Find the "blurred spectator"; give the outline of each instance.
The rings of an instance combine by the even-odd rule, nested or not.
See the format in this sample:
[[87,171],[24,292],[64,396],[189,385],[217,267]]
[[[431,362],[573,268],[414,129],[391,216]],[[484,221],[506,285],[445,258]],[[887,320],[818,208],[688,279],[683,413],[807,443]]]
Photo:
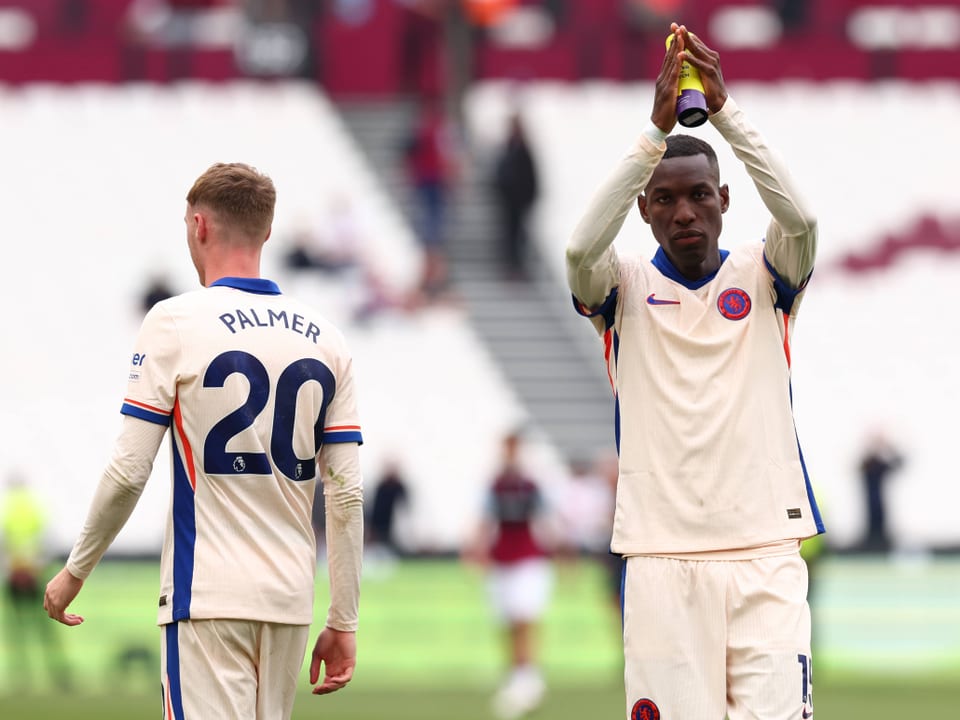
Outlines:
[[583,4],[580,11],[575,13],[573,21],[570,26],[573,31],[576,42],[575,50],[576,64],[576,76],[578,80],[586,80],[602,78],[604,74],[604,51],[607,32],[609,26],[602,15],[594,10],[588,10],[589,5]]
[[236,50],[237,63],[246,74],[258,76],[298,77],[313,80],[319,77],[318,58],[314,41],[316,24],[321,15],[324,0],[225,0],[239,6],[243,12],[243,30],[238,35]]
[[505,273],[508,278],[516,280],[526,280],[529,273],[528,242],[529,237],[528,222],[530,214],[538,195],[538,177],[536,165],[520,115],[516,113],[510,117],[508,135],[496,159],[494,170],[494,185],[500,213],[501,231],[501,255]]
[[6,665],[10,672],[11,686],[18,690],[28,689],[33,685],[32,666],[35,661],[46,665],[50,680],[59,689],[70,689],[71,678],[54,624],[49,622],[43,610],[44,571],[47,560],[45,549],[47,526],[47,513],[42,499],[29,485],[25,477],[16,472],[9,477],[5,495],[0,503],[0,548],[4,571],[5,613],[3,620],[7,651],[10,657]]
[[398,464],[390,462],[375,489],[368,524],[369,542],[375,548],[383,548],[395,555],[403,555],[403,549],[397,540],[395,524],[398,510],[409,503],[409,492],[407,484],[403,479]]
[[808,0],[772,0],[771,4],[774,7],[781,22],[784,32],[788,34],[797,32],[803,30],[806,26],[808,20],[809,6]]
[[400,9],[400,57],[399,62],[401,90],[417,96],[434,96],[443,89],[443,60],[442,55],[444,16],[449,0],[394,0]]
[[488,572],[488,589],[495,614],[506,630],[510,671],[493,700],[493,710],[500,718],[515,718],[534,710],[541,702],[547,688],[538,662],[537,632],[552,592],[553,574],[548,551],[544,544],[543,527],[534,526],[545,518],[544,498],[536,483],[522,469],[519,461],[521,438],[517,433],[504,438],[502,446],[502,465],[489,490],[485,515],[471,540],[464,549],[465,559],[486,568]]
[[462,0],[465,16],[471,24],[484,28],[495,25],[511,10],[518,5],[518,0]]
[[290,271],[314,271],[333,277],[342,278],[348,285],[345,295],[355,302],[350,310],[355,321],[364,322],[385,310],[398,308],[406,310],[411,301],[389,289],[374,267],[374,258],[367,242],[367,236],[350,197],[337,195],[330,201],[328,214],[317,228],[303,220],[292,235],[283,262]]
[[903,457],[887,437],[878,431],[868,441],[867,447],[860,463],[860,471],[867,513],[867,527],[860,549],[869,552],[887,552],[891,546],[887,524],[886,501],[884,488],[891,474],[900,469],[904,462]]
[[290,243],[290,247],[284,256],[284,263],[290,270],[313,270],[333,275],[337,275],[357,265],[356,249],[357,233],[351,216],[347,210],[332,217],[324,231],[318,231],[306,224],[301,225],[293,234]]
[[166,66],[166,81],[183,79],[191,77],[194,50],[201,39],[199,33],[204,15],[217,5],[234,4],[217,0],[133,0],[128,7],[124,31],[123,67],[125,79],[138,80],[148,78],[147,56],[150,49],[157,48],[164,50]]
[[695,19],[690,18],[694,3],[689,0],[622,0],[623,30],[625,34],[625,79],[648,79],[650,64],[647,59],[653,55],[651,49],[655,50],[656,56],[662,56],[665,40],[670,31],[670,22],[684,22],[689,27],[696,27]]
[[643,32],[649,34],[658,39],[658,48],[664,44],[666,36],[670,33],[670,22],[686,22],[685,9],[690,0],[623,0],[624,13],[628,21]]
[[58,21],[58,30],[65,36],[71,36],[79,35],[85,28],[89,14],[89,10],[88,6],[89,0],[60,0],[59,4]]
[[[613,516],[616,474],[611,483],[607,476],[606,457],[593,462],[575,461],[571,463],[571,475],[562,492],[558,509],[564,530],[565,542],[574,547],[578,554],[592,558],[601,557],[609,554]],[[613,468],[616,473],[616,461],[614,457]]]
[[438,98],[430,98],[422,103],[415,123],[404,144],[406,167],[418,204],[418,236],[424,250],[425,264],[420,289],[427,300],[437,299],[445,290],[448,284],[445,226],[447,199],[456,170],[455,154],[453,134],[446,120]]
[[156,275],[150,281],[141,298],[141,310],[145,313],[149,311],[156,303],[171,297],[176,294],[166,279],[160,275]]
[[592,463],[580,461],[572,464],[573,475],[562,500],[561,519],[567,540],[574,542],[581,553],[599,565],[601,572],[602,594],[611,612],[612,626],[617,631],[611,634],[611,651],[622,661],[622,607],[621,600],[623,557],[610,551],[619,467],[618,457],[614,449],[597,454]]

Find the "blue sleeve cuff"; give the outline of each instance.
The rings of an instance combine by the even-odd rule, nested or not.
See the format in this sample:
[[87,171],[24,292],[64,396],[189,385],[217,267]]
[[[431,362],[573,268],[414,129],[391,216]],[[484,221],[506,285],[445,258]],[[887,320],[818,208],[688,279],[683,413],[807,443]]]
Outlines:
[[603,317],[606,331],[614,325],[618,293],[618,287],[614,287],[599,308],[592,310],[579,301],[574,295],[573,298],[573,303],[576,310],[579,314],[588,318]]
[[170,421],[171,417],[170,413],[164,413],[159,411],[151,410],[141,406],[133,404],[129,402],[124,402],[121,408],[121,414],[141,419],[156,424],[166,426],[170,425]]
[[776,299],[774,306],[789,315],[798,295],[806,288],[812,273],[805,278],[798,288],[794,288],[782,278],[769,261],[764,251],[763,257],[764,263],[773,280]]
[[363,444],[363,439],[360,431],[338,431],[334,432],[325,432],[322,437],[323,444],[331,444],[355,442],[361,445]]

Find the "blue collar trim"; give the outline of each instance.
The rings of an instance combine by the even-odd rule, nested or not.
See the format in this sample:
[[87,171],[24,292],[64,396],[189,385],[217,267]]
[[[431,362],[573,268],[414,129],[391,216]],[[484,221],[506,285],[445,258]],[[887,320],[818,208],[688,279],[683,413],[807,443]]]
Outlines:
[[[671,262],[664,251],[662,247],[659,247],[651,262],[663,275],[691,290],[695,290],[703,286],[714,279],[719,269],[697,280],[691,280],[682,275]],[[729,254],[729,251],[720,249],[720,266],[725,261]]]
[[260,278],[223,277],[211,283],[209,287],[221,286],[228,287],[252,293],[268,295],[279,295],[281,292],[277,284],[271,280]]

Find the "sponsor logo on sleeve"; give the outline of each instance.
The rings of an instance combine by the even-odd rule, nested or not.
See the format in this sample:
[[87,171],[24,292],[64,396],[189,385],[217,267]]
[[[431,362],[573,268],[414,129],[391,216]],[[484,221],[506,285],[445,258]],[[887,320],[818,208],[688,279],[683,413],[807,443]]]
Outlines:
[[134,353],[131,360],[131,368],[128,375],[128,380],[134,382],[139,381],[141,376],[140,368],[144,365],[147,355],[144,353]]

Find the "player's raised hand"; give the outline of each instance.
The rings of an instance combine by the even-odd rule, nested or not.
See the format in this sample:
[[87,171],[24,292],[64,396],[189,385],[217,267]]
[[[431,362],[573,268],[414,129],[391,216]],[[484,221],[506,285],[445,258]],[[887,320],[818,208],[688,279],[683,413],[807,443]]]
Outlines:
[[651,120],[661,131],[668,133],[672,131],[676,123],[676,107],[680,69],[682,64],[678,57],[681,46],[676,41],[679,37],[678,32],[679,26],[675,23],[671,26],[673,34],[678,35],[671,47],[666,50],[655,86],[654,106],[651,115]]
[[[315,685],[313,694],[327,694],[342,688],[351,680],[356,663],[356,638],[354,632],[338,631],[327,627],[320,634],[314,647],[310,669],[310,683]],[[325,668],[325,676],[323,682],[319,685],[321,662]]]
[[727,93],[721,70],[719,53],[711,49],[697,36],[687,30],[684,26],[673,23],[674,31],[678,41],[673,44],[679,49],[681,62],[685,60],[695,67],[699,72],[709,112],[712,114],[718,112],[726,101]]
[[80,624],[85,620],[81,615],[66,613],[66,609],[75,598],[85,582],[72,574],[64,567],[46,586],[43,605],[50,618],[69,626],[75,626]]

